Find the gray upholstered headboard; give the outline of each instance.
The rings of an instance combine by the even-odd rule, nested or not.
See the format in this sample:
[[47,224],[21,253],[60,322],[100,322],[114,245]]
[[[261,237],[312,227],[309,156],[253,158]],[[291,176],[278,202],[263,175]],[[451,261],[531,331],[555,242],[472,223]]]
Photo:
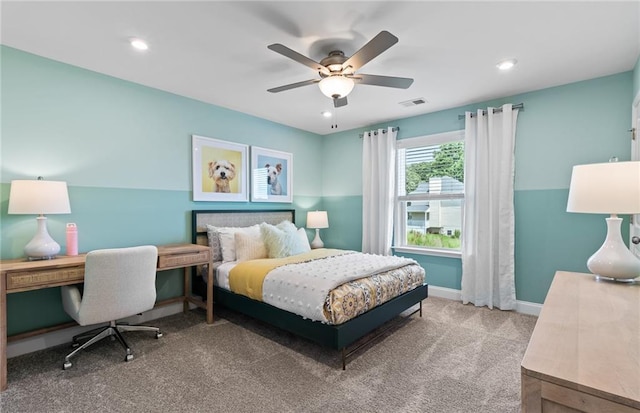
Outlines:
[[264,222],[275,225],[285,220],[295,223],[295,210],[244,210],[240,211],[210,210],[192,210],[192,242],[201,245],[208,245],[207,234],[207,225],[211,225],[219,227],[245,227]]

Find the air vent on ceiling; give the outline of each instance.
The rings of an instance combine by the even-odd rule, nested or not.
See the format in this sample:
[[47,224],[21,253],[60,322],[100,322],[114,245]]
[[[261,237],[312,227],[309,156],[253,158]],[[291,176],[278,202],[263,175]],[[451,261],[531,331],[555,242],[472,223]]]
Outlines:
[[401,102],[399,104],[406,107],[414,106],[427,103],[427,100],[424,98],[415,98],[413,99]]

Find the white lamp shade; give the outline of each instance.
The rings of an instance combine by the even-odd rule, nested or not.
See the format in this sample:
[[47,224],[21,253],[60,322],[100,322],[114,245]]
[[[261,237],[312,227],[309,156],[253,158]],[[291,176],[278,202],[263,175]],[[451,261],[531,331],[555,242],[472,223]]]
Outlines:
[[327,211],[309,211],[307,214],[307,228],[315,229],[322,228],[329,228],[328,220]]
[[567,212],[615,214],[633,214],[640,213],[640,162],[636,161],[618,162],[578,165],[573,167],[567,207]]
[[640,260],[626,247],[621,235],[621,229],[622,219],[615,215],[620,214],[634,214],[640,212],[640,162],[618,162],[578,165],[573,168],[567,207],[567,212],[612,214],[607,220],[607,235],[603,245],[587,260],[587,266],[591,272],[606,279],[628,282],[640,276]]
[[65,214],[71,212],[66,182],[56,181],[34,180],[13,180],[11,184],[8,209],[8,214]]
[[353,80],[344,76],[340,75],[331,75],[333,76],[326,77],[319,82],[319,87],[324,95],[330,98],[342,98],[347,96],[353,89],[355,84]]

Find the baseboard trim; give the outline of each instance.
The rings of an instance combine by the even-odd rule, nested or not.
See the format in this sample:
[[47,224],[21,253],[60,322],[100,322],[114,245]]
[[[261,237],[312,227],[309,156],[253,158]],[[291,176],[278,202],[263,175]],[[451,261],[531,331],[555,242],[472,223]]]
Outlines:
[[520,313],[537,316],[539,316],[542,308],[542,304],[523,301],[516,300],[516,311]]
[[[7,348],[7,358],[11,358],[63,344],[71,342],[72,337],[85,331],[96,328],[96,324],[91,326],[78,326],[39,335],[8,343]],[[179,313],[183,311],[183,303],[180,302],[155,308],[140,315],[133,316],[123,320],[132,324],[136,324],[145,323],[152,320]]]
[[[453,300],[458,301],[462,301],[461,295],[461,291],[459,290],[429,285],[429,295],[431,296]],[[538,316],[542,308],[542,304],[535,303],[517,300],[516,303],[516,307],[515,311],[521,313],[531,315]]]
[[461,292],[462,291],[448,288],[429,285],[428,290],[428,294],[435,297],[444,298],[457,301],[461,301]]

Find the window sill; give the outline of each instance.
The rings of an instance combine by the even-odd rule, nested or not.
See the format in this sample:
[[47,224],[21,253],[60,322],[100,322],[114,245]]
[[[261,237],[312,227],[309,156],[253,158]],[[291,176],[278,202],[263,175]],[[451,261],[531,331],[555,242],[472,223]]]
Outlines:
[[461,251],[453,251],[441,249],[431,249],[414,247],[406,246],[396,246],[392,247],[395,252],[406,253],[421,255],[435,256],[451,258],[456,258],[461,259]]

